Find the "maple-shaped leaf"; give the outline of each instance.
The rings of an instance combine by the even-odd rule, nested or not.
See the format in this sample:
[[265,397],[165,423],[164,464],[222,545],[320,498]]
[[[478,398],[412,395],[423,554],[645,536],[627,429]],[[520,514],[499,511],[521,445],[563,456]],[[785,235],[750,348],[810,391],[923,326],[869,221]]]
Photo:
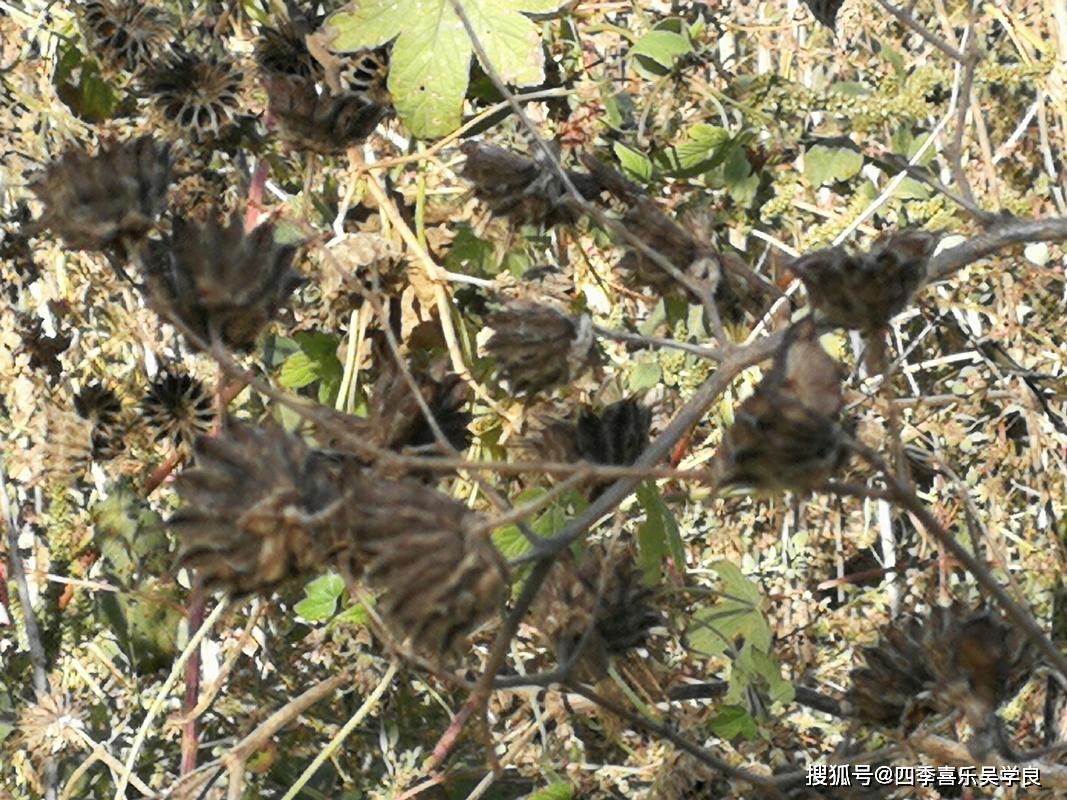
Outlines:
[[[420,138],[436,138],[450,133],[460,125],[473,48],[463,23],[455,13],[451,0],[355,0],[326,19],[325,30],[329,47],[338,52],[349,52],[382,45],[394,39],[387,85],[398,113],[412,134]],[[519,86],[538,84],[544,80],[544,59],[537,27],[524,13],[546,13],[557,9],[563,0],[463,0],[462,6],[495,71],[507,83]]]

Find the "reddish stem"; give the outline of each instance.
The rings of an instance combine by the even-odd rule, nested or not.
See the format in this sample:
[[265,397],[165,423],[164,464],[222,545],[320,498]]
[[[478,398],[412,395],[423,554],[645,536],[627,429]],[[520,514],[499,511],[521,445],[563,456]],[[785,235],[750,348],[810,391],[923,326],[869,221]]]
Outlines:
[[[199,700],[200,673],[200,650],[198,646],[188,659],[186,674],[186,690],[183,705],[183,713],[187,720],[182,729],[181,756],[181,775],[187,775],[196,769],[198,742],[196,719],[193,713]],[[189,632],[197,632],[203,623],[205,607],[205,593],[197,581],[190,594],[187,615]]]

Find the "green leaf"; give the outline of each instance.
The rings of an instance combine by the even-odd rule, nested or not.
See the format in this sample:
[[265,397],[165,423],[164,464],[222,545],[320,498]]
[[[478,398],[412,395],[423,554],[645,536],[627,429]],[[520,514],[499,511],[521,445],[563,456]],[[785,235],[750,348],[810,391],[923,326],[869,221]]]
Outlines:
[[[401,118],[416,138],[437,138],[457,129],[461,121],[463,101],[468,88],[470,62],[473,49],[462,21],[455,14],[450,0],[356,0],[326,19],[325,28],[333,38],[329,46],[338,51],[347,52],[380,45],[396,38],[391,54],[388,87]],[[559,7],[559,0],[464,0],[463,8],[493,67],[506,83],[521,86],[536,85],[544,80],[544,58],[537,25],[522,13],[545,13]]]
[[631,393],[639,392],[653,387],[659,384],[662,379],[662,370],[659,364],[653,361],[646,361],[635,363],[629,373],[628,382],[628,388]]
[[651,179],[653,172],[653,166],[651,160],[644,155],[616,141],[613,147],[614,152],[624,170],[632,176],[646,182]]
[[630,52],[638,71],[652,78],[661,77],[669,73],[679,58],[693,52],[692,43],[687,34],[661,29],[654,29],[645,34],[635,43]]
[[301,350],[289,356],[283,363],[279,376],[279,382],[284,388],[295,389],[310,385],[317,380],[321,381],[319,396],[320,402],[325,402],[338,391],[343,372],[343,366],[336,354],[339,339],[328,334],[313,332],[297,333],[293,338]]
[[714,604],[695,613],[688,633],[691,649],[705,656],[717,656],[722,654],[739,639],[766,653],[769,649],[771,640],[771,630],[761,610],[762,594],[758,587],[743,575],[738,567],[730,562],[720,561],[712,566],[722,579],[719,588],[721,595]]
[[338,600],[344,590],[344,580],[335,573],[328,573],[313,580],[304,587],[306,597],[294,606],[295,612],[305,619],[314,622],[329,619],[336,611]]
[[574,796],[574,792],[573,788],[569,783],[563,782],[558,782],[527,796],[526,800],[572,800]]
[[492,277],[500,271],[496,257],[496,249],[493,243],[478,237],[467,223],[459,224],[449,252],[445,259],[446,268],[454,272],[482,277]]
[[727,705],[719,708],[717,713],[711,720],[709,724],[713,733],[722,738],[731,740],[739,736],[750,740],[758,737],[758,729],[755,722],[743,706],[737,705]]
[[168,554],[169,546],[163,519],[143,501],[127,482],[122,482],[109,487],[109,495],[91,508],[95,544],[100,551],[108,572],[122,581],[130,580],[139,566],[147,572],[154,573],[165,571],[170,558]]
[[[587,505],[587,501],[577,492],[572,491],[561,496],[557,501],[542,512],[530,525],[531,530],[537,535],[543,538],[551,537],[562,529],[569,518],[568,509],[581,511]],[[517,526],[512,524],[501,527],[494,531],[492,535],[493,542],[504,557],[510,560],[524,555],[530,548],[530,544]],[[548,490],[543,487],[533,487],[520,493],[512,502],[517,506],[529,503],[544,495]]]
[[840,148],[832,148],[822,145],[815,145],[805,153],[804,162],[804,175],[813,186],[819,186],[830,182],[846,180],[859,173],[863,166],[863,156],[851,150]]
[[656,154],[656,160],[667,173],[676,178],[686,178],[693,177],[713,169],[722,163],[731,150],[729,146],[734,141],[729,131],[724,128],[703,123],[699,123],[692,126],[686,133],[686,139],[670,150],[660,151]]
[[662,569],[662,561],[669,554],[677,570],[685,570],[685,554],[678,524],[669,508],[663,501],[654,483],[646,481],[639,485],[636,491],[638,501],[646,513],[646,518],[638,530],[639,562],[643,570],[645,585],[653,585],[658,582]]
[[915,199],[922,200],[929,199],[931,193],[928,187],[915,179],[908,177],[904,177],[893,192],[893,197],[898,199],[907,200]]

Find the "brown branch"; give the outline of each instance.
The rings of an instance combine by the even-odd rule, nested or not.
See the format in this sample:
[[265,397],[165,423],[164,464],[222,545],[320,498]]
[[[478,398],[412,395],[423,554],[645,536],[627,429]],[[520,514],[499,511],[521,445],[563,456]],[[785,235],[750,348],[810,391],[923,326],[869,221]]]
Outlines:
[[983,258],[1013,245],[1044,241],[1055,242],[1067,240],[1067,217],[1056,217],[1041,219],[1022,219],[1003,214],[1000,219],[986,231],[978,234],[957,246],[942,251],[932,258],[928,265],[926,282],[930,283],[945,280],[959,270]]

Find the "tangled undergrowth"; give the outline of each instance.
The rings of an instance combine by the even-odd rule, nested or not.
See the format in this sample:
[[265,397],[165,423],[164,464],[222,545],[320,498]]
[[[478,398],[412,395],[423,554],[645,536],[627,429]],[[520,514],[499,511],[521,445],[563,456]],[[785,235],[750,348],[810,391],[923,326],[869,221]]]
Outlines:
[[[887,0],[746,4],[455,0],[54,2],[0,2],[0,287],[0,406],[5,557],[0,596],[0,796],[66,798],[449,798],[1058,797],[1067,785],[1065,569],[1067,220],[1067,20],[1061,5],[1030,0],[893,5]],[[847,765],[1037,769],[1041,786],[809,786]]]

